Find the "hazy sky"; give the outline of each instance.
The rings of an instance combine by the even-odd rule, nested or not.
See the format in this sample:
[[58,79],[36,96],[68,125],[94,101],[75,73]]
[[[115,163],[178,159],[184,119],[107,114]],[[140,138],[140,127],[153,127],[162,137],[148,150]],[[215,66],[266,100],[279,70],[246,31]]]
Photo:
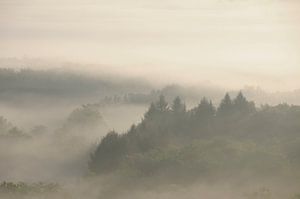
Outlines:
[[300,88],[300,0],[132,0],[0,0],[0,57],[32,57],[59,58],[75,62],[90,63],[98,63],[110,70],[123,74],[143,75],[175,81],[195,83],[208,81],[222,86],[235,87],[241,87],[247,84],[256,85],[275,90],[283,90]]

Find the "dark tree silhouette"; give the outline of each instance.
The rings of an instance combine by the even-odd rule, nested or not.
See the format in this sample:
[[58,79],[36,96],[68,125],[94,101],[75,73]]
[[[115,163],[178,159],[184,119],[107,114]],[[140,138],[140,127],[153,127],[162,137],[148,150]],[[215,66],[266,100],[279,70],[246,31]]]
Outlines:
[[255,104],[253,102],[249,102],[244,96],[242,92],[239,92],[236,98],[234,99],[233,104],[235,111],[241,114],[245,115],[255,112]]
[[172,108],[171,106],[172,111],[176,114],[181,114],[186,112],[186,107],[184,103],[182,101],[179,96],[177,97],[173,100]]
[[144,118],[149,120],[154,118],[156,116],[154,115],[158,113],[158,109],[156,107],[154,103],[151,103],[150,107],[149,107],[147,112],[144,114]]
[[225,96],[222,100],[217,110],[217,116],[224,117],[232,114],[233,111],[232,106],[233,108],[233,103],[229,94],[227,92]]
[[122,137],[118,135],[115,131],[111,131],[102,139],[95,152],[91,157],[91,160],[89,165],[92,171],[97,172],[108,171],[113,169],[117,166],[119,161],[122,156],[126,151],[124,149],[124,143],[122,143]]
[[172,176],[172,181],[179,173],[190,178],[210,176],[222,174],[231,175],[244,170],[262,175],[269,175],[275,172],[293,170],[300,167],[299,155],[300,107],[283,104],[275,106],[264,106],[256,111],[254,103],[247,100],[240,91],[233,101],[227,93],[220,103],[217,111],[212,102],[204,97],[198,106],[190,110],[186,110],[184,104],[179,97],[175,98],[170,109],[164,97],[160,96],[159,100],[151,104],[142,121],[138,124],[133,126],[125,133],[120,135],[115,132],[111,132],[104,137],[91,157],[89,167],[91,171],[99,174],[122,170],[140,176],[152,176],[163,173],[167,176]]
[[208,118],[210,119],[214,117],[216,113],[216,110],[212,103],[212,102],[205,98],[203,98],[200,103],[196,108],[192,110],[195,118],[197,118],[199,120],[206,120],[204,119]]
[[157,110],[161,112],[165,112],[169,110],[168,104],[163,95],[162,94],[159,98],[159,100],[156,104]]

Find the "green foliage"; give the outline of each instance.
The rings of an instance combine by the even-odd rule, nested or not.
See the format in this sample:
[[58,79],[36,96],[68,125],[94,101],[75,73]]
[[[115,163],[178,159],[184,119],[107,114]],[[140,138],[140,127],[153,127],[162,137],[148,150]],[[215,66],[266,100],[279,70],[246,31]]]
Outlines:
[[27,135],[21,130],[9,122],[8,121],[8,120],[1,116],[0,117],[0,137],[13,138],[25,138],[30,137]]
[[168,103],[166,101],[164,96],[162,95],[158,98],[160,99],[156,102],[156,106],[158,110],[158,111],[163,112],[167,111],[169,110]]
[[188,111],[180,98],[176,97],[170,107],[162,95],[157,103],[152,103],[140,125],[132,126],[127,133],[120,135],[113,131],[104,137],[91,157],[89,165],[90,170],[96,174],[118,171],[129,174],[141,176],[166,176],[174,181],[185,179],[191,179],[224,175],[228,176],[236,174],[250,173],[263,176],[294,171],[300,167],[299,153],[300,111],[300,107],[287,105],[269,106],[256,110],[254,103],[247,100],[241,92],[233,101],[227,93],[217,109],[213,105],[208,99],[203,98],[198,106]]
[[222,117],[226,117],[226,116],[231,114],[233,110],[233,103],[231,99],[231,98],[227,92],[225,96],[222,100],[218,108],[218,111],[217,112],[218,116]]
[[242,93],[243,92],[239,92],[236,98],[234,99],[233,104],[235,111],[239,113],[239,115],[245,115],[255,112],[255,104],[252,102],[248,102],[247,100]]
[[4,134],[8,132],[12,127],[12,124],[7,121],[7,119],[3,118],[5,117],[0,116],[0,134]]
[[121,136],[119,136],[116,132],[112,131],[111,131],[102,139],[95,152],[91,157],[91,162],[94,164],[90,164],[91,171],[98,172],[108,171],[113,169],[116,168],[117,164],[120,162],[121,158],[125,153],[126,152],[125,143]]
[[106,95],[110,95],[114,93],[122,93],[139,92],[149,90],[150,86],[144,82],[136,80],[118,79],[118,81],[114,81],[110,76],[93,76],[81,74],[74,72],[69,72],[62,70],[42,70],[22,69],[18,70],[7,68],[0,68],[0,98],[3,100],[13,102],[22,102],[27,101],[26,97],[30,94],[30,101],[32,104],[33,97],[35,94],[39,101],[44,99],[57,101],[59,99],[75,100],[79,98],[90,96],[105,97]]
[[99,130],[99,128],[104,127],[106,125],[104,120],[102,116],[97,107],[90,105],[84,105],[72,111],[63,125],[62,128],[58,129],[59,136],[60,135],[69,135],[67,134],[74,135],[79,135],[84,133],[87,131],[91,132],[92,131]]
[[46,193],[55,192],[59,191],[60,188],[58,184],[52,183],[39,183],[29,184],[21,182],[15,183],[11,182],[7,182],[3,181],[5,182],[0,183],[0,194],[28,194],[39,193],[43,194]]
[[179,114],[184,114],[186,111],[186,107],[184,103],[183,103],[179,97],[176,97],[173,102],[172,107],[173,108],[171,108],[174,113],[174,114],[181,115]]
[[71,125],[84,126],[88,126],[92,124],[101,123],[103,122],[103,119],[99,111],[96,109],[87,105],[83,105],[82,107],[76,109],[69,115],[68,120],[68,124]]

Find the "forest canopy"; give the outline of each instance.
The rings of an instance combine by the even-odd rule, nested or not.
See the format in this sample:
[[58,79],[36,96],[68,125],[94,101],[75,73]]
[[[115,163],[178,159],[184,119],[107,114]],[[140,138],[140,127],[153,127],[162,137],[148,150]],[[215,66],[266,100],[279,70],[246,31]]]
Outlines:
[[286,104],[281,104],[274,106],[264,105],[257,108],[253,101],[248,101],[240,91],[236,97],[232,99],[227,93],[217,107],[209,99],[205,98],[194,108],[187,110],[184,102],[178,97],[169,105],[162,95],[159,100],[151,104],[140,123],[131,127],[126,133],[120,134],[114,131],[109,132],[101,141],[91,156],[89,167],[91,172],[99,175],[114,172],[133,177],[158,177],[164,176],[164,180],[173,182],[190,181],[223,176],[240,175],[262,176],[283,175],[292,175],[300,177],[297,169],[300,165],[300,135],[300,107]]

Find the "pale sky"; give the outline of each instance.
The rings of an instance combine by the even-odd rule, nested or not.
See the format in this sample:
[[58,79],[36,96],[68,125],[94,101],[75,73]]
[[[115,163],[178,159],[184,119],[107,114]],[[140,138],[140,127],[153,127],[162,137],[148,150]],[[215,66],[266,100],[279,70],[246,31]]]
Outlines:
[[69,61],[84,63],[98,63],[100,68],[91,66],[90,70],[104,69],[122,74],[138,76],[145,76],[150,79],[165,79],[171,82],[199,83],[207,82],[231,88],[252,85],[274,90],[283,90],[300,89],[300,0],[146,0],[0,0],[0,57],[23,57],[58,58]]

